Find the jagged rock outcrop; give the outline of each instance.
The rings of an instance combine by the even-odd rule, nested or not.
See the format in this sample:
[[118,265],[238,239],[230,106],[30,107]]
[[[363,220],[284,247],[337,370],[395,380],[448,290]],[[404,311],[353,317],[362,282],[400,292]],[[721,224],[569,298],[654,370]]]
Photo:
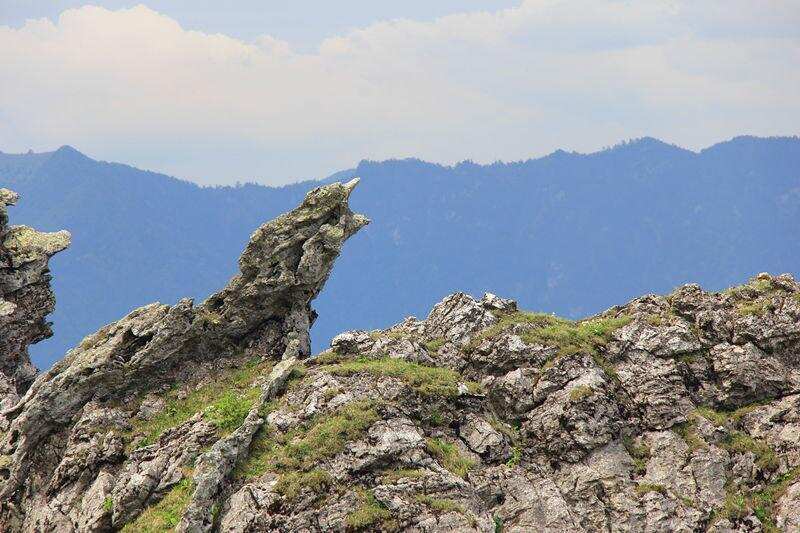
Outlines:
[[300,208],[257,230],[240,263],[242,274],[202,304],[150,305],[89,337],[57,366],[37,379],[21,399],[2,413],[4,429],[0,459],[1,529],[12,531],[180,531],[184,532],[337,531],[592,531],[707,531],[720,532],[796,531],[800,514],[800,285],[790,275],[760,275],[741,286],[716,294],[688,284],[665,296],[648,295],[579,322],[518,310],[516,302],[489,294],[479,299],[460,293],[446,297],[423,321],[412,317],[384,331],[348,331],[333,339],[330,350],[308,359],[308,328],[314,317],[309,303],[325,281],[344,240],[367,221],[346,208],[351,186],[336,184],[313,191]]
[[0,410],[15,404],[33,381],[36,371],[29,359],[28,346],[52,335],[49,325],[44,318],[53,311],[55,303],[54,297],[49,285],[50,278],[48,263],[50,257],[69,246],[70,238],[69,232],[42,233],[26,226],[8,226],[7,206],[14,205],[19,199],[18,194],[0,187]]
[[[155,303],[139,309],[90,336],[32,384],[23,397],[2,412],[0,451],[0,529],[35,531],[103,530],[120,526],[187,476],[180,469],[220,435],[219,429],[196,415],[186,427],[177,428],[151,446],[135,447],[124,437],[134,416],[147,417],[147,401],[155,401],[155,412],[165,405],[146,395],[183,385],[180,394],[186,394],[200,382],[213,380],[227,369],[244,367],[248,363],[308,357],[310,350],[308,331],[316,316],[309,304],[321,289],[344,242],[369,220],[350,211],[346,202],[358,180],[346,184],[332,184],[310,192],[300,207],[256,229],[239,262],[240,272],[226,287],[196,307],[188,298],[172,306]],[[44,295],[27,312],[40,320],[29,333],[10,331],[23,353],[27,341],[39,338],[47,331],[41,319],[53,306],[45,275],[47,257],[67,245],[67,234],[44,235],[13,227],[4,236],[4,251],[13,270],[4,285],[13,287],[36,282]],[[220,405],[221,417],[233,416],[226,409],[242,409],[240,398],[235,399],[236,406]],[[101,504],[113,494],[117,496],[113,513],[108,513]],[[4,192],[4,206],[15,198]],[[30,381],[23,368],[17,374]],[[129,408],[140,403],[140,413]],[[14,364],[15,353],[5,356]],[[257,412],[246,421],[258,420]]]

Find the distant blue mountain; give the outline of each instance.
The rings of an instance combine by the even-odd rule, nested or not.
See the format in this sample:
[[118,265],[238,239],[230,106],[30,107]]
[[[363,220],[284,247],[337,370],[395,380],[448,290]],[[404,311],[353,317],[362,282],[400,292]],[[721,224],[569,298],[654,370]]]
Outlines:
[[[346,329],[383,327],[410,314],[422,314],[446,294],[459,290],[477,294],[488,291],[518,299],[522,307],[576,317],[594,313],[646,292],[665,292],[680,284],[694,281],[717,291],[762,271],[800,273],[800,138],[739,137],[696,153],[647,137],[592,154],[558,152],[525,162],[478,165],[467,161],[451,167],[416,160],[364,161],[355,170],[339,172],[324,182],[359,175],[363,181],[351,200],[353,209],[368,215],[374,222],[348,242],[329,282],[315,306],[321,316],[312,331],[317,350],[333,335]],[[207,188],[124,165],[94,161],[69,146],[50,153],[13,155],[0,153],[0,185],[16,189],[24,199],[12,212],[12,221],[45,230],[70,229],[74,245],[51,261],[57,300],[54,338],[33,348],[39,366],[48,366],[84,336],[138,306],[157,300],[169,304],[186,295],[201,299],[224,284],[236,271],[236,261],[251,232],[261,223],[295,206],[316,181],[275,188],[253,185]]]

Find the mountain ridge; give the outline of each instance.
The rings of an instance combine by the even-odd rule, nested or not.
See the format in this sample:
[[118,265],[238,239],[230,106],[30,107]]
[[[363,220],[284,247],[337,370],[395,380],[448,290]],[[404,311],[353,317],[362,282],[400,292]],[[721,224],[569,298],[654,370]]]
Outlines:
[[[381,219],[354,238],[317,304],[322,316],[313,329],[316,350],[342,329],[382,327],[398,316],[421,314],[443,296],[458,290],[515,294],[522,305],[574,318],[585,316],[646,291],[664,292],[693,280],[719,290],[764,270],[799,274],[800,248],[791,235],[800,224],[800,139],[738,137],[696,153],[649,138],[588,155],[559,152],[529,161],[480,165],[469,162],[448,166],[411,159],[362,163],[323,180],[271,188],[255,184],[209,188],[120,164],[98,163],[66,148],[27,175],[19,169],[19,156],[0,156],[0,183],[15,188],[25,199],[14,211],[17,218],[49,232],[66,228],[73,232],[73,247],[53,258],[58,306],[53,317],[57,337],[33,347],[35,361],[47,367],[90,331],[119,318],[129,309],[153,301],[173,302],[186,295],[201,299],[236,271],[235,256],[259,222],[295,206],[308,190],[327,181],[362,176],[361,194],[353,201],[360,211],[382,213]],[[339,300],[352,303],[349,323],[336,311]],[[502,277],[494,265],[505,264]]]

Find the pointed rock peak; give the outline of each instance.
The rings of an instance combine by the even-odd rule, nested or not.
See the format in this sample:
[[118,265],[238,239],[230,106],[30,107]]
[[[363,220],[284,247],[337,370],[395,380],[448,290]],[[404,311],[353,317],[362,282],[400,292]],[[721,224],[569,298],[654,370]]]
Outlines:
[[11,205],[15,205],[19,198],[19,194],[15,192],[5,188],[0,188],[0,208]]

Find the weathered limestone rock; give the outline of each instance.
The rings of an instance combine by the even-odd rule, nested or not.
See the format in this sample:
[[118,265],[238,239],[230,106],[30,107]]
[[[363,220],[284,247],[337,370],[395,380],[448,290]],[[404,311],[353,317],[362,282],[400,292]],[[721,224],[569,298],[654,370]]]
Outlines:
[[297,209],[257,229],[240,260],[240,273],[221,291],[196,307],[191,300],[146,306],[90,336],[32,385],[26,347],[47,332],[43,317],[53,308],[46,260],[66,244],[65,234],[43,235],[27,229],[6,229],[5,207],[17,197],[0,189],[0,325],[6,345],[0,374],[0,530],[14,532],[63,531],[302,532],[331,531],[495,531],[730,532],[793,531],[800,528],[800,288],[790,276],[761,274],[744,285],[714,294],[689,284],[666,296],[648,295],[578,322],[518,311],[515,302],[487,294],[479,300],[460,292],[443,299],[423,321],[411,317],[385,330],[345,332],[333,339],[331,349],[310,359],[308,329],[316,316],[309,304],[323,285],[345,240],[367,222],[346,207],[353,183],[317,188]]
[[27,349],[29,345],[40,341],[52,335],[49,325],[44,318],[54,310],[55,300],[49,284],[50,278],[48,263],[50,257],[68,247],[71,235],[65,231],[54,233],[42,233],[25,226],[8,226],[7,206],[14,205],[19,199],[18,194],[0,187],[0,410],[8,408],[16,403],[32,382],[36,372],[30,361]]
[[[308,330],[316,315],[309,304],[322,288],[345,241],[369,220],[348,210],[347,200],[358,180],[345,184],[335,183],[310,192],[299,207],[256,230],[239,261],[240,273],[221,291],[196,307],[191,300],[182,300],[173,306],[150,304],[91,335],[27,389],[33,375],[25,348],[50,333],[42,318],[52,310],[53,298],[48,286],[47,259],[68,244],[69,234],[39,234],[26,228],[5,228],[5,206],[17,200],[15,194],[2,190],[2,244],[0,248],[0,285],[4,316],[0,318],[3,346],[0,390],[7,395],[25,391],[24,396],[5,401],[0,423],[0,457],[5,465],[0,471],[0,530],[16,523],[22,530],[34,530],[49,522],[36,517],[34,487],[47,483],[62,470],[56,468],[69,453],[63,450],[70,427],[83,417],[92,402],[113,405],[198,375],[221,360],[234,367],[255,356],[263,360],[309,356],[310,350]],[[134,482],[134,492],[142,495],[132,500],[114,486],[121,508],[114,510],[114,523],[123,523],[139,513],[153,491],[160,491],[184,477],[174,474],[164,486],[164,469],[159,467],[153,483]],[[70,491],[88,490],[94,480],[83,477],[71,480]],[[123,469],[139,469],[143,464],[136,451]],[[77,521],[59,519],[58,526],[62,531],[77,527]],[[125,422],[112,423],[112,429],[125,432]],[[185,466],[188,455],[179,453],[181,465]]]

